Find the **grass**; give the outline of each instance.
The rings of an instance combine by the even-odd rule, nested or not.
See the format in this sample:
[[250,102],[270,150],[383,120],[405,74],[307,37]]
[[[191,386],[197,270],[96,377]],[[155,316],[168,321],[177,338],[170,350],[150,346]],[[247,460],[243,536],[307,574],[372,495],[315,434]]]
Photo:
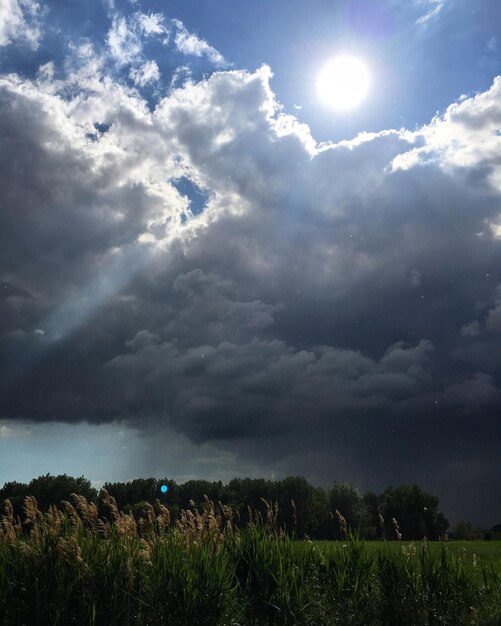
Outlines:
[[[475,576],[481,576],[481,565],[487,568],[493,567],[496,572],[501,576],[501,541],[462,541],[450,540],[447,545],[447,549],[449,554],[463,561],[463,565],[470,575]],[[370,555],[375,556],[383,549],[389,549],[397,552],[403,549],[407,549],[410,543],[403,541],[400,542],[396,541],[387,542],[383,541],[367,541],[366,546],[367,550]],[[325,541],[314,541],[315,545],[324,552],[339,550],[345,542]],[[438,554],[441,549],[441,542],[428,542],[429,551],[433,554]],[[416,547],[420,546],[421,542],[415,542]]]
[[7,500],[0,531],[0,625],[5,626],[164,626],[411,626],[501,626],[501,579],[499,575],[499,543],[493,542],[435,544],[365,543],[354,536],[344,543],[297,541],[277,529],[277,507],[267,504],[266,519],[254,518],[251,524],[239,530],[229,507],[206,501],[203,510],[183,510],[180,519],[172,525],[168,509],[158,503],[155,508],[147,503],[139,521],[118,510],[114,500],[103,490],[99,508],[76,495],[73,504],[64,502],[64,512],[53,507],[43,515],[32,497],[25,500],[26,522],[14,518],[11,505]]

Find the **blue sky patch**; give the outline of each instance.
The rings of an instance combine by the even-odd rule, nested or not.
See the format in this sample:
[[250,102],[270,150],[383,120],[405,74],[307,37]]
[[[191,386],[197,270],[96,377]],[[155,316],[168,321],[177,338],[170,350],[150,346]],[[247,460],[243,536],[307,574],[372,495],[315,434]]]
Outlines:
[[189,199],[191,213],[194,215],[198,215],[203,212],[209,197],[209,193],[203,190],[191,180],[184,176],[181,178],[171,181],[173,185],[179,192],[181,194]]

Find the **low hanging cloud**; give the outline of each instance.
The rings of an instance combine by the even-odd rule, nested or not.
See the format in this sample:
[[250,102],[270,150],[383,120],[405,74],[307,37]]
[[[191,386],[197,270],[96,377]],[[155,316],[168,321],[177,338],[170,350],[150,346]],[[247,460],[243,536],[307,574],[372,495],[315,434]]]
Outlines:
[[[461,99],[420,129],[363,133],[347,142],[317,144],[307,125],[283,111],[270,87],[271,68],[214,72],[208,79],[175,88],[150,106],[133,87],[117,80],[89,47],[61,79],[47,64],[34,81],[14,74],[0,78],[0,190],[4,225],[0,234],[2,334],[0,352],[7,374],[0,384],[0,417],[11,420],[111,421],[120,417],[139,429],[174,428],[196,442],[234,442],[245,456],[246,442],[277,441],[272,453],[282,459],[304,440],[325,459],[329,457],[328,442],[351,457],[372,459],[369,444],[390,455],[391,436],[384,449],[384,433],[399,432],[399,447],[391,452],[401,464],[425,441],[431,422],[442,425],[425,453],[437,469],[441,464],[437,450],[451,429],[471,435],[472,446],[499,444],[500,430],[488,431],[500,409],[501,357],[494,338],[498,336],[501,242],[495,227],[501,223],[500,77],[484,93]],[[142,36],[165,35],[162,21],[149,16],[114,22],[108,38],[109,53],[118,63],[131,64],[131,78],[140,86],[157,79],[154,66],[142,57]],[[178,50],[223,64],[210,47],[175,24]],[[180,192],[180,178],[202,191],[207,203],[197,214],[191,213],[189,191]]]

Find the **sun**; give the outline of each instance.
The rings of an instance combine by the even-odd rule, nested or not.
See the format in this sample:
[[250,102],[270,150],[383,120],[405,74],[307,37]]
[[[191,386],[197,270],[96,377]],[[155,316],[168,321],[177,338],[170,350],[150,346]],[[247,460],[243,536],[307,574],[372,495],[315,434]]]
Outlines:
[[354,108],[366,97],[370,86],[370,80],[368,68],[360,59],[347,55],[341,55],[333,58],[323,67],[318,76],[317,83],[317,93],[321,100],[336,109],[347,110]]

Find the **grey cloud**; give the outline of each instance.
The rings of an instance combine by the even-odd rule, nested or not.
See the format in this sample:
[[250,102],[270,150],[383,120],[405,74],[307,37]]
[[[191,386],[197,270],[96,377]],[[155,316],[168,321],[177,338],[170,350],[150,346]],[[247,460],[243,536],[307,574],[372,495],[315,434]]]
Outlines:
[[[57,98],[45,96],[29,85],[23,85],[14,79],[3,79],[0,88],[0,106],[2,113],[1,179],[5,208],[1,247],[3,271],[12,271],[24,265],[24,272],[33,271],[35,280],[54,279],[69,269],[65,262],[71,259],[73,271],[77,274],[97,256],[107,251],[112,243],[118,247],[134,240],[145,228],[145,218],[151,209],[141,186],[115,186],[105,166],[101,172],[96,169],[92,147],[79,132],[66,121],[64,103]],[[128,219],[121,219],[119,211],[126,212],[128,207],[129,211]]]
[[[104,374],[111,377],[103,403],[109,402],[109,414],[125,415],[130,407],[140,407],[135,410],[162,414],[180,429],[195,439],[247,437],[259,437],[300,428],[307,410],[313,422],[332,419],[343,412],[352,413],[371,409],[392,411],[400,399],[417,394],[424,386],[422,368],[426,353],[432,351],[429,342],[421,342],[415,349],[401,345],[390,349],[378,363],[356,352],[337,350],[331,347],[298,351],[280,341],[255,340],[238,344],[226,342],[214,346],[202,345],[182,350],[173,342],[139,344],[137,335],[130,347],[138,347],[133,352],[117,356],[104,365]],[[393,361],[391,355],[398,352]]]
[[[3,244],[5,281],[12,285],[5,333],[0,345],[5,363],[14,355],[22,364],[0,392],[0,414],[5,417],[71,421],[125,419],[144,431],[171,426],[198,442],[218,440],[236,448],[245,459],[274,455],[274,462],[290,467],[292,451],[307,447],[324,476],[343,460],[369,478],[384,458],[384,481],[401,465],[401,480],[412,475],[411,458],[440,467],[456,454],[449,432],[468,438],[476,451],[499,441],[501,433],[495,419],[501,381],[501,357],[493,340],[498,330],[500,242],[488,224],[499,219],[499,169],[489,125],[465,124],[449,112],[415,133],[394,131],[361,136],[350,142],[317,146],[306,128],[283,114],[269,86],[269,68],[254,72],[220,72],[199,83],[171,91],[151,113],[139,96],[111,83],[105,87],[89,83],[84,94],[70,101],[21,80],[3,79],[3,136],[10,147],[2,161]],[[167,181],[186,176],[208,193],[207,207],[181,228],[179,219],[186,203]],[[496,86],[481,98],[462,102],[463,110],[487,115],[500,104]],[[65,322],[67,331],[56,340],[43,324],[49,320]],[[84,138],[97,121],[111,126],[96,142]],[[81,316],[81,304],[100,294]]]
[[496,332],[501,332],[501,286],[498,286],[497,291],[497,296],[495,306],[489,310],[485,324],[487,329]]
[[450,385],[444,389],[444,398],[446,402],[461,407],[464,411],[484,404],[501,406],[501,389],[496,386],[493,377],[482,372],[478,372],[472,379]]

